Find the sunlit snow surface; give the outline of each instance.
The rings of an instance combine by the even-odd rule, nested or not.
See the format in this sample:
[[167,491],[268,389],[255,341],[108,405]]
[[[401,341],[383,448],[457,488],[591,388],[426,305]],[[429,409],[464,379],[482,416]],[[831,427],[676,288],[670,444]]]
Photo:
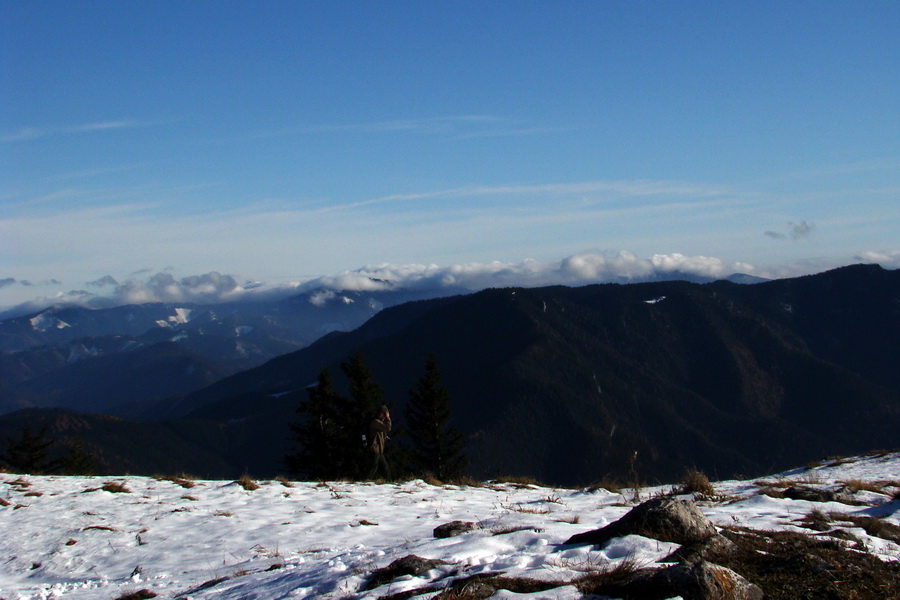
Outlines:
[[[562,584],[601,564],[631,559],[650,567],[677,547],[638,536],[616,539],[601,549],[561,545],[571,535],[606,525],[624,515],[633,504],[633,492],[617,493],[489,483],[482,487],[433,486],[420,481],[381,485],[340,483],[266,482],[251,492],[232,482],[196,481],[190,489],[168,480],[140,477],[46,477],[0,474],[0,573],[0,599],[112,599],[146,588],[162,598],[232,599],[374,598],[415,588],[446,585],[455,579],[478,573],[494,572],[561,582],[560,588],[536,594],[497,593],[495,599],[579,599],[576,588]],[[717,482],[718,501],[697,501],[702,511],[719,526],[799,530],[797,521],[813,509],[878,516],[900,525],[900,502],[883,494],[862,491],[852,496],[860,505],[789,500],[760,495],[757,482],[787,480],[836,490],[842,480],[900,481],[900,452],[747,481]],[[372,571],[408,554],[450,562],[419,577],[406,576],[368,592],[359,591]],[[453,520],[476,521],[483,529],[448,539],[434,539],[433,528]],[[852,530],[872,552],[887,560],[900,560],[899,545]],[[99,489],[109,481],[122,482],[129,491],[116,493]],[[666,487],[641,490],[642,498],[670,489]]]

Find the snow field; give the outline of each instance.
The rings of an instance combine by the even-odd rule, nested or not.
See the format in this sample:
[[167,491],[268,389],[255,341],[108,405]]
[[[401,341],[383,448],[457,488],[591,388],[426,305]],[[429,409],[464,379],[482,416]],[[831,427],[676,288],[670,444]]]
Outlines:
[[[497,593],[499,600],[518,598],[572,600],[581,596],[569,582],[582,574],[627,560],[651,567],[678,547],[637,535],[615,539],[602,548],[561,545],[571,535],[603,526],[623,516],[633,505],[633,492],[570,490],[492,482],[481,487],[433,486],[418,480],[394,484],[349,483],[265,482],[250,492],[235,482],[195,481],[189,489],[174,481],[144,477],[73,477],[0,474],[0,598],[7,600],[111,600],[143,588],[163,598],[258,600],[354,597],[372,599],[480,573],[495,573],[560,582],[560,588],[538,594]],[[697,500],[699,508],[717,525],[804,531],[797,522],[811,511],[881,517],[900,526],[900,500],[891,500],[900,480],[900,453],[867,457],[750,481],[716,482],[716,499]],[[849,480],[882,482],[883,491],[860,490],[852,494],[853,504],[773,498],[759,493],[763,481],[836,489]],[[406,576],[371,591],[360,591],[373,571],[409,554],[449,562],[418,577]],[[900,545],[868,534],[849,523],[840,526],[860,538],[869,550],[885,560],[900,560]],[[478,522],[481,529],[448,539],[433,538],[434,527],[455,520]],[[670,486],[642,490],[642,499],[669,490]],[[127,491],[104,491],[109,482],[123,484]]]

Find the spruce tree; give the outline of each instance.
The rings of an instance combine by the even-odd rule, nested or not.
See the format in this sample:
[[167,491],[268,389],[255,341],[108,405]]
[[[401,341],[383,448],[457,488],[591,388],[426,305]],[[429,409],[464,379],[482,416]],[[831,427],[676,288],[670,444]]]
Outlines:
[[346,415],[350,405],[349,401],[335,391],[332,377],[327,369],[322,369],[318,377],[317,384],[307,388],[307,399],[301,402],[297,410],[301,417],[301,421],[290,425],[300,447],[296,453],[285,456],[285,463],[292,472],[304,474],[315,479],[336,479],[347,475],[352,458],[348,449],[350,433],[347,426]]
[[421,473],[429,473],[442,480],[460,477],[469,463],[464,454],[464,438],[461,432],[450,424],[452,414],[450,394],[442,382],[440,373],[434,356],[429,356],[426,362],[424,375],[418,380],[416,389],[410,391],[406,412],[406,417],[412,444],[410,456],[413,468]]
[[13,471],[31,474],[41,474],[55,471],[59,466],[59,461],[48,461],[48,449],[53,445],[53,441],[46,439],[47,426],[43,428],[36,434],[32,434],[27,424],[22,431],[22,435],[19,440],[7,439],[7,451],[3,459]]
[[93,475],[95,472],[95,460],[96,456],[85,449],[83,443],[80,439],[76,439],[68,444],[68,453],[66,457],[61,460],[61,470],[66,475]]
[[352,399],[347,415],[347,425],[352,433],[348,446],[353,454],[351,471],[348,475],[356,477],[361,477],[368,471],[371,465],[372,457],[367,445],[363,443],[362,435],[368,435],[368,425],[384,403],[384,392],[382,388],[374,379],[361,351],[358,351],[341,364],[341,368],[348,380],[350,395]]

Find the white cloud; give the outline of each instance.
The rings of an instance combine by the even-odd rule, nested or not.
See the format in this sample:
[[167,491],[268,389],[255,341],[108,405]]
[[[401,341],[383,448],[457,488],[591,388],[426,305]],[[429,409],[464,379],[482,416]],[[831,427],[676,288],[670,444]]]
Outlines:
[[[720,258],[700,255],[658,254],[642,258],[629,251],[609,252],[588,251],[571,255],[553,263],[528,259],[515,263],[498,261],[440,266],[433,264],[375,264],[337,274],[284,283],[250,283],[241,286],[234,277],[216,272],[178,278],[167,272],[158,272],[144,279],[130,278],[120,283],[109,274],[88,285],[109,288],[105,294],[76,290],[38,299],[19,306],[13,312],[18,314],[40,310],[52,304],[67,304],[97,307],[156,302],[222,303],[265,297],[290,296],[308,291],[312,304],[322,304],[340,291],[370,291],[413,290],[440,295],[444,291],[474,291],[494,287],[535,287],[551,285],[575,286],[609,282],[623,283],[675,278],[683,276],[717,279],[736,273],[743,273],[768,278],[782,278],[818,272],[838,265],[822,260],[797,261],[772,268],[759,268],[745,262],[728,262]],[[885,253],[865,252],[855,258],[860,261],[878,263],[888,268],[900,268],[900,251]]]
[[884,252],[869,251],[863,252],[856,256],[856,259],[863,262],[879,264],[883,267],[890,269],[900,268],[900,250],[896,251]]

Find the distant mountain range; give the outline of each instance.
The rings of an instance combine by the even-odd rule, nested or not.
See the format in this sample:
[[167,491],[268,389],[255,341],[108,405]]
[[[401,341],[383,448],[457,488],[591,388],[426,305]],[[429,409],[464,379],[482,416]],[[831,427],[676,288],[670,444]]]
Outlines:
[[404,291],[366,292],[319,290],[284,299],[209,305],[151,303],[103,309],[72,307],[52,307],[34,314],[0,321],[0,414],[26,407],[64,407],[76,410],[128,414],[135,406],[202,388],[226,376],[261,364],[272,358],[306,346],[331,331],[355,329],[383,308],[421,297],[419,292]]
[[[13,436],[24,423],[45,424],[56,438],[86,437],[111,471],[152,472],[151,460],[140,461],[134,451],[162,439],[181,455],[181,469],[201,475],[232,476],[246,470],[263,477],[281,469],[280,458],[291,445],[287,423],[296,419],[295,408],[323,366],[339,377],[338,363],[361,350],[401,424],[404,406],[429,354],[434,353],[453,401],[457,426],[466,434],[472,475],[524,474],[558,484],[590,483],[604,477],[672,480],[687,467],[697,467],[712,476],[752,476],[831,455],[897,447],[900,435],[900,273],[875,266],[853,266],[811,276],[741,286],[725,281],[701,284],[680,281],[564,287],[491,289],[472,294],[410,302],[384,309],[352,332],[334,334],[191,393],[141,405],[146,422],[138,424],[56,410],[21,411],[0,418],[0,435]],[[127,428],[131,445],[114,443]]]

